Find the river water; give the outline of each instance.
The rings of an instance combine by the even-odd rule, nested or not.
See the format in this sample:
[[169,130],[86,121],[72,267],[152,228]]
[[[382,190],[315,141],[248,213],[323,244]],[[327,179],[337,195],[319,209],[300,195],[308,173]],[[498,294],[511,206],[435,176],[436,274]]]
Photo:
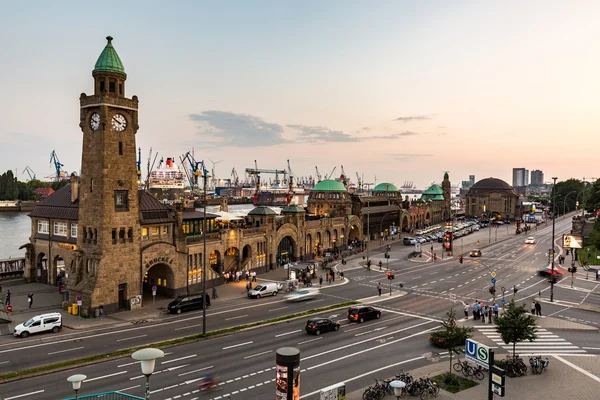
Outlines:
[[[14,213],[0,212],[0,259],[5,259],[25,256],[25,249],[19,250],[19,247],[29,242],[29,238],[31,230],[31,221],[27,212]],[[229,212],[235,214],[246,214],[255,207],[252,205],[230,205]],[[207,206],[207,213],[218,213],[218,207],[212,206]],[[280,208],[272,207],[278,213]]]

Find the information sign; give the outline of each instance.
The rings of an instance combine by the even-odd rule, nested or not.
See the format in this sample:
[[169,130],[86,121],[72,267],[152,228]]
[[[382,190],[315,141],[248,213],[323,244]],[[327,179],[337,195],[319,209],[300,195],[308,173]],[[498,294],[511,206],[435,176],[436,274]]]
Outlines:
[[494,272],[492,272],[491,275],[492,278],[495,278],[496,277],[496,273]]
[[495,284],[496,283],[496,279],[494,278],[492,278],[491,281],[492,284]]
[[465,346],[465,355],[466,359],[475,363],[489,370],[490,352],[490,347],[484,345],[478,342],[474,341],[470,339],[466,339]]

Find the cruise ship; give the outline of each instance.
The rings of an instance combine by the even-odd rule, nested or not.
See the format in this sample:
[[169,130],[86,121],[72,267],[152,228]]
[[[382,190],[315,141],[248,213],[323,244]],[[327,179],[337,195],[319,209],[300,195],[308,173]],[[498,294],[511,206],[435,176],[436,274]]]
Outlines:
[[160,200],[175,200],[183,198],[184,193],[187,183],[184,174],[174,162],[172,158],[167,158],[166,163],[161,161],[157,169],[151,171],[148,183],[149,192],[156,198]]

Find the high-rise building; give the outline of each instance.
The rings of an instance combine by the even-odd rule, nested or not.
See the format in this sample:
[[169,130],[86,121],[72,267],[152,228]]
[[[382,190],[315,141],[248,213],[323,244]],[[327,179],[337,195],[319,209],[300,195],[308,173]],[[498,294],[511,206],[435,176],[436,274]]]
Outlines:
[[544,179],[544,175],[542,171],[540,170],[535,170],[531,171],[531,184],[534,185],[538,186],[543,185]]
[[471,186],[475,184],[475,175],[469,175],[469,182]]
[[512,186],[515,188],[518,187],[526,186],[528,183],[528,172],[529,171],[524,168],[513,168]]

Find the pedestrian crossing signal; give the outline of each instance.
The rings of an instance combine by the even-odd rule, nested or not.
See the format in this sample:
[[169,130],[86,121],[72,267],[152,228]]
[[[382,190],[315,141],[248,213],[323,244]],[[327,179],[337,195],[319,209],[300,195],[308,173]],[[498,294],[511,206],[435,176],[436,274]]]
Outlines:
[[388,271],[387,274],[387,278],[390,280],[394,279],[394,276],[391,271]]

